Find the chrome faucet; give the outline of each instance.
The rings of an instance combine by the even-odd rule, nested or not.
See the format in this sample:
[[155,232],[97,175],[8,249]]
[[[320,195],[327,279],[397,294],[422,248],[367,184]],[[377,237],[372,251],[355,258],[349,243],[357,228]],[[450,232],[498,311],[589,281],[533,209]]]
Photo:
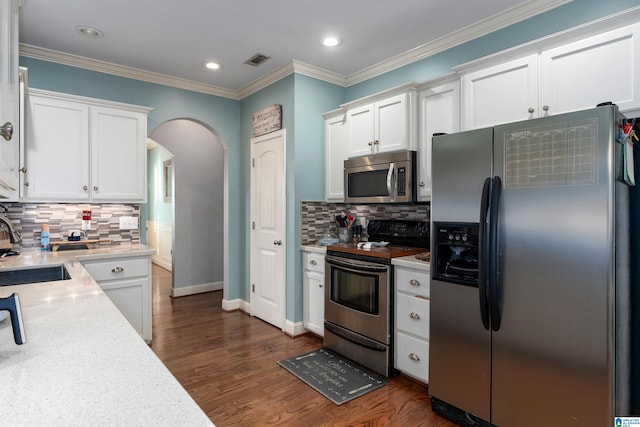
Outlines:
[[19,295],[15,292],[11,296],[4,298],[0,298],[0,311],[5,310],[9,311],[13,330],[14,340],[17,345],[21,345],[27,342],[23,324]]
[[1,212],[0,219],[0,223],[4,223],[7,227],[9,231],[10,241],[12,243],[19,243],[23,241],[20,234],[15,228],[13,224],[9,219],[6,213],[8,210],[6,206],[0,204],[0,208],[5,210]]

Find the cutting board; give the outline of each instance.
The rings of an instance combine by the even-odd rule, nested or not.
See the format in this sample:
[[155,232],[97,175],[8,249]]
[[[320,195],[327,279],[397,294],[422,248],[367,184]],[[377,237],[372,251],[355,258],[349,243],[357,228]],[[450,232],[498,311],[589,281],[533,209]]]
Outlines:
[[68,241],[69,240],[63,241],[51,241],[50,244],[52,248],[52,251],[57,251],[62,246],[85,246],[90,249],[92,249],[94,244],[109,243],[113,240],[107,239],[86,239],[88,240]]

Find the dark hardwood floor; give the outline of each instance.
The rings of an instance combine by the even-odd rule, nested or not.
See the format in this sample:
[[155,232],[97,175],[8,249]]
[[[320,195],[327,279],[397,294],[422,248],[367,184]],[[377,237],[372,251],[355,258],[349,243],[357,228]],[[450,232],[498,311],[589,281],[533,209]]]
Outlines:
[[153,336],[152,349],[217,426],[256,426],[260,425],[313,426],[413,426],[452,427],[456,425],[436,415],[431,410],[426,387],[403,376],[391,377],[388,385],[338,407],[278,365],[278,360],[321,347],[323,340],[311,334],[291,338],[273,326],[240,311],[224,312],[221,307],[222,291],[170,299],[171,273],[153,265]]

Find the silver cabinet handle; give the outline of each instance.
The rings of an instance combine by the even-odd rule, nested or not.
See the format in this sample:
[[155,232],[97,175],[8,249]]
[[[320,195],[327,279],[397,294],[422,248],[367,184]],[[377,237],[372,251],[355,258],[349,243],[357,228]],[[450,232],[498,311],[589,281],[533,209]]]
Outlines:
[[86,190],[84,191],[88,190],[88,186],[86,185],[85,185],[83,186],[83,190]]
[[317,285],[320,287],[318,288],[321,288],[325,285],[322,284]]
[[373,144],[373,143],[371,140],[369,143],[368,141],[368,146],[372,146]]
[[94,186],[93,189],[94,191],[98,191],[98,187],[96,186]]
[[111,270],[114,273],[120,273],[124,271],[124,268],[120,267],[116,267]]
[[420,315],[418,313],[412,312],[409,314],[409,318],[416,320],[419,320],[420,319]]
[[317,264],[316,260],[310,260],[309,262],[310,264],[316,266],[314,265],[318,265]]
[[275,240],[273,244],[276,245],[280,246],[282,244],[281,240]]
[[14,129],[12,123],[8,122],[5,123],[5,124],[0,127],[0,136],[4,137],[5,141],[10,141],[12,138]]
[[529,113],[534,113],[535,109],[533,107],[529,107],[528,110]]
[[420,286],[420,282],[419,281],[415,279],[411,279],[409,282],[410,285],[415,287],[419,287]]
[[427,184],[423,181],[420,181],[419,186],[421,187],[425,187],[426,185]]
[[420,359],[418,355],[414,353],[410,353],[408,356],[408,358],[414,361],[420,361]]
[[23,173],[26,173],[27,172],[27,168],[24,166],[20,168],[19,171]]
[[548,105],[544,105],[542,108],[545,112],[549,110],[549,106]]
[[379,145],[379,140],[374,140],[373,143],[375,145]]

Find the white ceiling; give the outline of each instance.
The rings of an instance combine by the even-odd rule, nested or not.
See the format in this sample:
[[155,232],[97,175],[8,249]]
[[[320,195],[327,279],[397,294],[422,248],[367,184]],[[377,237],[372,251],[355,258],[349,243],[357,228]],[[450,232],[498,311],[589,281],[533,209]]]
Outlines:
[[[295,61],[329,72],[344,80],[346,85],[360,73],[367,71],[369,75],[390,62],[397,66],[513,23],[565,3],[569,0],[123,0],[22,0],[20,23],[21,54],[38,53],[37,57],[60,56],[57,52],[104,62],[109,68],[115,65],[154,73],[236,93],[240,93],[253,83]],[[93,26],[104,32],[102,39],[89,39],[74,31],[77,25]],[[243,63],[257,52],[272,58],[257,68]],[[328,48],[321,45],[321,39],[328,35],[336,35],[344,41],[339,47]],[[212,72],[204,69],[203,62],[213,60],[222,64],[222,70]]]

